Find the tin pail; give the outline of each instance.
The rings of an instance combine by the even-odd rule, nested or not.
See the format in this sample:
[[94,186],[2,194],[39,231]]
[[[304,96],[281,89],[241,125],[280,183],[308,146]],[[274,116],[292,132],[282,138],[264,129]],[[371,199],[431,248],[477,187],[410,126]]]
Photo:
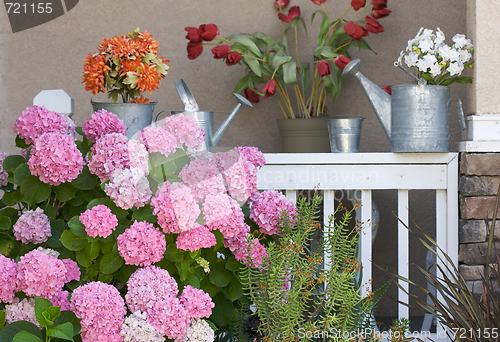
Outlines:
[[121,119],[127,128],[126,133],[127,137],[131,138],[138,132],[144,128],[151,125],[152,121],[154,108],[157,102],[147,103],[116,103],[98,102],[94,102],[91,100],[94,112],[102,109],[115,114]]
[[327,119],[330,142],[331,153],[355,153],[359,151],[360,138],[361,134],[363,118],[358,116],[335,116]]
[[449,87],[445,86],[433,85],[401,84],[401,85],[392,86],[391,119],[391,136],[392,152],[449,152],[450,144],[450,122],[449,124],[450,111],[449,107],[450,99]]

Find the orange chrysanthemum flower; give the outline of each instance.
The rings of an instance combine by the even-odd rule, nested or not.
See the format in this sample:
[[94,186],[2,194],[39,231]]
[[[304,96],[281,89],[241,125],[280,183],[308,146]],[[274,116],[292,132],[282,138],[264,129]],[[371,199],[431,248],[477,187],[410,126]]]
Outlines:
[[104,74],[112,69],[106,64],[106,59],[100,55],[94,56],[88,53],[88,56],[85,60],[83,76],[83,80],[82,83],[85,83],[85,88],[88,92],[90,90],[94,95],[100,92],[105,92],[105,79]]
[[133,75],[139,78],[133,82],[139,89],[142,92],[146,91],[151,94],[153,90],[157,90],[162,75],[156,70],[156,64],[148,65],[141,63],[138,72],[133,73]]
[[140,59],[134,59],[136,60],[128,59],[123,59],[125,60],[121,60],[122,66],[121,64],[120,73],[120,77],[124,76],[129,72],[137,72],[138,68],[140,67],[142,63]]
[[128,102],[131,103],[150,103],[150,99],[148,98],[144,98],[144,95],[141,95],[141,97],[136,99],[132,99]]

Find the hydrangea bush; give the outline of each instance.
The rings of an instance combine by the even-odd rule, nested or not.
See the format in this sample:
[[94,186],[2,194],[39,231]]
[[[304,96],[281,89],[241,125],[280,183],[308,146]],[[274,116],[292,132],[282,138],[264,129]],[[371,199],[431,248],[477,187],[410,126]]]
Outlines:
[[[201,149],[205,133],[192,118],[182,115],[166,118],[161,127],[147,127],[132,139],[126,137],[123,123],[112,113],[102,110],[95,113],[79,128],[71,120],[42,107],[33,106],[26,109],[15,123],[16,145],[22,149],[18,155],[0,154],[0,189],[4,192],[0,203],[0,308],[9,312],[9,323],[3,330],[1,322],[5,311],[0,311],[0,335],[19,319],[36,323],[48,333],[65,323],[67,336],[79,336],[84,341],[213,341],[216,328],[221,335],[230,328],[234,313],[243,300],[243,289],[237,275],[244,263],[258,268],[267,255],[265,246],[257,239],[249,240],[252,233],[279,234],[273,225],[283,210],[294,212],[294,206],[282,194],[270,190],[259,194],[256,186],[258,169],[265,164],[263,154],[254,147],[242,147],[214,154]],[[42,312],[57,310],[61,318],[52,325],[39,319]],[[25,307],[30,309],[24,314],[15,313]],[[32,306],[39,314],[33,319]],[[28,332],[38,336],[30,327]]]

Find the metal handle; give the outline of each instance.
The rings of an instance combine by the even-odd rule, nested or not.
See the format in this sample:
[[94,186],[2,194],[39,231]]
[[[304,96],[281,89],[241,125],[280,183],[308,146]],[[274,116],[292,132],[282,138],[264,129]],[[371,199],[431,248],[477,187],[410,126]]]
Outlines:
[[157,114],[154,121],[156,123],[160,114],[167,111],[170,112],[170,110],[163,110],[158,113]]
[[463,109],[463,107],[461,99],[457,99],[456,101],[458,114],[461,131],[466,129],[465,117]]

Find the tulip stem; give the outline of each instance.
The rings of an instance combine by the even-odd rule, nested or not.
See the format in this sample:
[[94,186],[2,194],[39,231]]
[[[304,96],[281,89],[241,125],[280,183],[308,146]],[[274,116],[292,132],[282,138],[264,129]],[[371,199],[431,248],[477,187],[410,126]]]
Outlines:
[[336,52],[343,48],[344,47],[348,45],[352,42],[353,39],[351,38],[348,42],[344,44],[337,48],[334,52]]
[[261,59],[257,57],[253,56],[246,55],[242,54],[242,57],[245,57],[257,60],[261,62],[267,63],[267,60]]
[[232,45],[234,44],[230,41],[226,39],[225,38],[218,35],[215,37],[220,40],[220,41],[225,43],[231,46]]
[[329,21],[330,24],[332,21],[330,18],[328,13],[324,5],[324,3],[321,3],[321,5],[323,9],[323,10],[327,17]]

